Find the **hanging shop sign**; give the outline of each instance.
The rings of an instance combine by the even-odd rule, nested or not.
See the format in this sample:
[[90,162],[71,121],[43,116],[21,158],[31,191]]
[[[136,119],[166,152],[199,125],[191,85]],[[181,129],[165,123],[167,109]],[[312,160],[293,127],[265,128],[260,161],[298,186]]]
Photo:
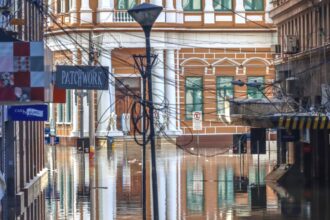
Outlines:
[[48,119],[48,105],[24,105],[22,106],[12,106],[8,107],[8,116],[10,120],[15,121],[47,121]]
[[56,70],[55,83],[56,87],[68,89],[75,89],[98,90],[108,90],[109,84],[108,79],[109,71],[109,67],[89,66],[79,66],[57,65]]

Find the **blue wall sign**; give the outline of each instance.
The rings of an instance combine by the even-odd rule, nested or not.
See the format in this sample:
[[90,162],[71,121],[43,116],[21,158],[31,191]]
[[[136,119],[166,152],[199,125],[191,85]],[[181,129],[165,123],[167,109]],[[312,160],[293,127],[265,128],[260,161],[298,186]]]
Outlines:
[[8,107],[8,114],[9,120],[18,121],[47,121],[48,119],[48,105],[25,105],[23,106],[12,106]]

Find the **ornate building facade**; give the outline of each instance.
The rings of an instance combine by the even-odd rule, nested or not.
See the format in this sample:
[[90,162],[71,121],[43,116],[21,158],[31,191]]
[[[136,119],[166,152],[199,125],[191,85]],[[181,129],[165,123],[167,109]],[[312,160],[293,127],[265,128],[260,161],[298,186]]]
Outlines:
[[[192,111],[203,111],[203,130],[197,132],[205,135],[242,133],[248,131],[248,127],[224,124],[223,119],[228,112],[227,98],[245,99],[250,98],[261,99],[264,95],[271,96],[272,91],[268,89],[261,91],[252,88],[233,86],[231,80],[256,81],[264,84],[273,82],[275,75],[272,60],[271,44],[277,44],[276,31],[268,14],[272,6],[269,0],[193,0],[153,0],[149,2],[165,8],[156,22],[151,35],[151,44],[153,53],[159,55],[153,69],[154,96],[155,102],[164,107],[158,114],[158,120],[167,135],[176,135],[198,133],[192,130]],[[122,113],[130,113],[134,95],[140,95],[142,90],[141,78],[131,55],[145,53],[145,40],[141,29],[127,13],[127,9],[146,1],[122,0],[71,0],[63,0],[55,1],[49,0],[49,8],[53,19],[49,19],[46,36],[48,45],[55,54],[55,62],[75,65],[88,63],[90,43],[89,36],[91,32],[96,65],[108,66],[111,73],[109,91],[98,91],[95,100],[96,135],[101,138],[108,135],[119,135],[122,128],[121,117]],[[66,104],[54,107],[58,134],[69,137],[77,137],[79,133],[79,103],[74,91],[68,91]],[[84,132],[88,133],[88,111],[86,106],[83,117],[85,122]],[[114,129],[109,129],[109,120],[116,115],[117,123]],[[122,85],[130,88],[130,93],[123,91]],[[82,105],[88,105],[85,99]]]

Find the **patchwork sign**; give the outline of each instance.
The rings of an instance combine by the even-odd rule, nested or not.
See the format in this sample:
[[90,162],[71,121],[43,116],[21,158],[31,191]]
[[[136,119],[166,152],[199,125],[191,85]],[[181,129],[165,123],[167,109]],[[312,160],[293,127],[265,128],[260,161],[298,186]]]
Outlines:
[[0,102],[12,103],[21,102],[27,102],[31,101],[36,102],[46,102],[49,97],[50,71],[45,71],[44,56],[44,46],[43,42],[0,42]]
[[109,84],[108,78],[109,72],[109,67],[89,66],[75,66],[57,65],[56,68],[56,78],[55,85],[60,88],[71,89],[82,89],[91,90],[89,89],[98,90],[108,90]]

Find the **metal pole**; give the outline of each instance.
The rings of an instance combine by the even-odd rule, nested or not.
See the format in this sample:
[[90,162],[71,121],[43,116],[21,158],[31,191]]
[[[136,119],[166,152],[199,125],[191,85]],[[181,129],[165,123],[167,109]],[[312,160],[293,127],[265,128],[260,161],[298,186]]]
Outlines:
[[271,136],[270,138],[271,133],[270,135],[270,129],[268,129],[268,147],[269,161],[270,159],[270,151],[271,153],[270,146],[270,142]]
[[239,153],[240,167],[240,180],[242,177],[242,162],[241,158],[242,160],[241,155],[241,139],[242,135],[239,139],[238,145],[239,149]]
[[[93,90],[89,90],[88,94],[89,112],[89,126],[90,150],[94,150],[95,144],[95,138],[94,111],[94,92]],[[94,59],[94,51],[92,41],[92,32],[89,32],[89,58],[88,65],[91,66],[93,65]]]
[[[89,188],[91,200],[91,215],[92,219],[95,219],[96,213],[96,202],[95,204],[96,198],[96,190],[90,190],[95,188],[96,184],[95,175],[94,159],[95,143],[95,137],[94,106],[94,91],[92,90],[88,90],[87,99],[88,99],[89,109],[89,156],[90,162],[89,160],[90,180],[90,188]],[[92,32],[89,32],[89,39],[88,64],[89,66],[93,66],[94,60],[94,50],[92,40]]]
[[199,135],[199,130],[197,130],[197,148],[198,158],[200,155],[200,147],[199,144],[200,146]]
[[257,141],[257,152],[258,156],[257,154],[258,158],[257,173],[257,184],[259,187],[260,181],[260,172],[259,174],[260,170],[260,160],[259,145],[259,141]]
[[80,100],[80,138],[83,138],[84,136],[84,125],[83,116],[84,112],[83,103],[84,103],[83,99],[84,95],[84,91],[82,90],[81,89],[79,94]]
[[146,116],[147,112],[146,103],[146,75],[145,73],[142,75],[143,79],[143,92],[142,96],[143,100],[143,121],[142,125],[143,139],[143,143],[142,167],[142,190],[143,208],[143,220],[146,220],[146,133],[147,135],[146,126]]
[[150,135],[151,153],[152,175],[152,184],[153,206],[153,211],[154,219],[157,220],[159,219],[158,202],[158,187],[157,180],[156,159],[156,153],[155,138],[154,117],[154,110],[152,88],[151,58],[150,37],[151,27],[143,27],[146,39],[146,51],[147,65],[146,72],[147,70],[148,84],[149,108],[150,125]]

